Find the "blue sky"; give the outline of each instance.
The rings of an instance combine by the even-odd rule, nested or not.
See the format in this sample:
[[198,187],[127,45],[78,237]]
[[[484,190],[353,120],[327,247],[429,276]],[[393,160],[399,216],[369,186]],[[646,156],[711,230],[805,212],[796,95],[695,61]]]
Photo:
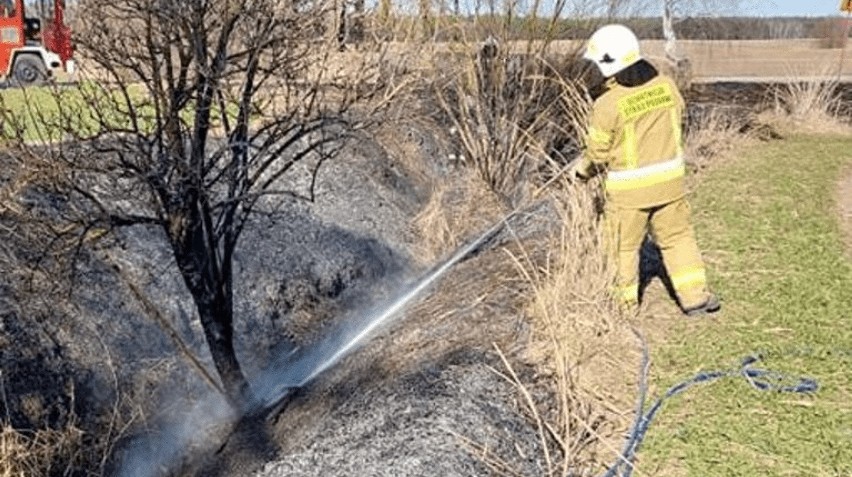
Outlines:
[[[840,15],[839,7],[841,0],[742,0],[738,2],[731,2],[723,0],[685,0],[679,3],[678,15],[689,14],[697,16],[711,15],[754,16],[815,16],[819,17]],[[495,5],[499,11],[507,0],[458,0],[464,13],[472,13],[475,5],[479,5],[483,13],[488,11],[488,5]],[[628,5],[642,5],[638,11],[630,11],[635,14],[656,16],[660,14],[663,2],[659,0],[636,0],[636,3],[628,3]],[[579,10],[572,9],[572,4],[586,14],[590,13],[588,9],[594,5],[606,5],[606,0],[567,0],[565,9],[566,15]],[[419,2],[412,0],[391,0],[397,10],[415,14]],[[559,0],[514,0],[521,6],[537,3],[544,13],[551,10]],[[375,8],[379,0],[366,0],[368,5]],[[453,5],[454,0],[441,0],[447,5]],[[597,14],[602,14],[602,7]]]
[[755,5],[744,7],[748,14],[764,16],[820,16],[835,15],[839,14],[839,10],[840,0],[774,0],[764,1],[760,0],[756,1],[753,0]]

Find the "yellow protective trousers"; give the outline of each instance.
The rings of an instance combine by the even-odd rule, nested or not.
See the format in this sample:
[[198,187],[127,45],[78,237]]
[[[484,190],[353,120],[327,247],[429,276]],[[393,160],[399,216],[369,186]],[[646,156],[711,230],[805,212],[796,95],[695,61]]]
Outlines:
[[639,299],[639,268],[640,250],[646,233],[650,232],[652,238],[661,250],[663,262],[682,308],[689,308],[701,305],[708,299],[706,273],[690,220],[690,208],[686,200],[682,198],[660,206],[640,209],[624,208],[613,206],[607,208],[605,217],[608,237],[608,248],[618,267],[616,297],[625,304],[637,303]]

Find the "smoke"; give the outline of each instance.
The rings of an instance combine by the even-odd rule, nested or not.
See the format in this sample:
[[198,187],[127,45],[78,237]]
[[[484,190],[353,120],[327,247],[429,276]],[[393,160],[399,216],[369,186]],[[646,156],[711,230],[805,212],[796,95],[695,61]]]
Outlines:
[[434,267],[421,278],[403,287],[384,302],[345,320],[323,338],[308,347],[276,357],[269,366],[250,381],[254,400],[238,410],[233,409],[222,395],[212,393],[178,416],[173,416],[169,422],[150,434],[136,440],[126,451],[118,473],[118,477],[158,477],[166,475],[180,465],[183,458],[212,450],[226,438],[235,424],[243,415],[254,414],[269,408],[282,400],[295,388],[303,387],[375,336],[380,330],[402,316],[402,311],[462,259],[474,253],[500,231],[510,214],[471,243],[461,248],[448,259]]
[[211,392],[204,398],[192,404],[180,415],[172,414],[169,419],[147,433],[137,437],[121,451],[123,457],[117,477],[164,477],[180,467],[185,457],[212,451],[228,435],[240,416],[222,395]]

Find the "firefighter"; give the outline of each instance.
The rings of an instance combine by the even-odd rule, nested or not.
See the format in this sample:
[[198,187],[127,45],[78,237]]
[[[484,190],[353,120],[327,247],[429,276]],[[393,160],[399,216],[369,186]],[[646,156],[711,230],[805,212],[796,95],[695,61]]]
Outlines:
[[639,252],[646,233],[650,233],[662,252],[663,261],[683,312],[691,317],[718,311],[721,306],[717,297],[708,291],[705,269],[690,221],[690,209],[685,197],[685,167],[683,154],[681,120],[684,109],[684,101],[673,80],[657,71],[641,54],[638,39],[632,31],[623,25],[607,25],[596,31],[589,41],[583,58],[593,61],[606,79],[604,91],[593,103],[583,157],[572,167],[573,176],[585,181],[598,173],[605,173],[604,184],[606,196],[605,220],[610,250],[618,265],[616,296],[625,305],[637,305],[639,301]]

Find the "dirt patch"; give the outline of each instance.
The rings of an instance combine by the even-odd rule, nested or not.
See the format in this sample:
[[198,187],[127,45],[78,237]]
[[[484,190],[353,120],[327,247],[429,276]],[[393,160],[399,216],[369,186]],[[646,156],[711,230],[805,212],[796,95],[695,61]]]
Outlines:
[[847,248],[848,253],[852,256],[852,167],[847,167],[843,174],[841,174],[841,179],[838,185],[838,208],[840,224]]

